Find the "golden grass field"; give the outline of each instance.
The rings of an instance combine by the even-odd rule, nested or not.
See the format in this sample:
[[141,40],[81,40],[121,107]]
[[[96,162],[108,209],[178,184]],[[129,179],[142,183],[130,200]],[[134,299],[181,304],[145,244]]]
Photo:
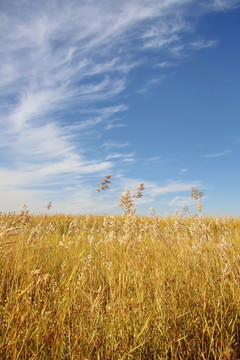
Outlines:
[[7,360],[161,360],[169,359],[195,360],[237,360],[240,356],[240,220],[232,218],[213,218],[201,216],[189,217],[174,216],[165,218],[132,216],[102,216],[30,215],[26,209],[20,214],[1,214],[0,222],[0,359]]

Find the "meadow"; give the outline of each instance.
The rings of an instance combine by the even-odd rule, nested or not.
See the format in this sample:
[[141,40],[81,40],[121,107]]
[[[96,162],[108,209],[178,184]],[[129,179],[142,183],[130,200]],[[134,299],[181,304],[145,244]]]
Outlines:
[[165,360],[169,359],[190,360],[237,360],[240,356],[240,219],[227,217],[219,218],[196,216],[143,217],[135,215],[114,216],[110,215],[97,216],[93,215],[78,216],[56,215],[32,215],[25,209],[19,214],[0,214],[0,360]]

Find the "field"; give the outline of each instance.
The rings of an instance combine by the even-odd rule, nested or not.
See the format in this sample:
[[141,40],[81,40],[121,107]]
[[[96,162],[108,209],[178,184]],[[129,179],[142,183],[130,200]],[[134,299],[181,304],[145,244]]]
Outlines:
[[179,215],[165,218],[132,216],[89,215],[83,216],[50,215],[32,216],[26,209],[20,214],[1,214],[0,222],[0,360],[9,360],[163,360],[167,359],[192,360],[237,360],[240,356],[240,220],[232,218],[213,218],[201,216],[184,217]]

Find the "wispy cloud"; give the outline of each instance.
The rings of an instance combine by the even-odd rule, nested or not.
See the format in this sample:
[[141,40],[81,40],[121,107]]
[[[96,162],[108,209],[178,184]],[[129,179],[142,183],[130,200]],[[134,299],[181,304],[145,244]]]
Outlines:
[[176,65],[176,64],[166,61],[162,61],[164,62],[161,62],[157,64],[156,63],[156,67],[163,68],[175,67]]
[[186,191],[190,192],[192,187],[197,187],[201,186],[201,182],[199,181],[193,182],[187,183],[189,182],[177,182],[173,181],[168,183],[164,186],[158,186],[149,184],[149,192],[153,198],[154,197],[160,195],[168,194],[173,193],[177,193],[186,192]]
[[[155,156],[157,157],[153,157],[146,159],[144,159],[144,164],[155,163],[153,164],[158,163],[166,163],[173,162],[174,160],[170,158],[164,158],[160,156]],[[140,161],[143,161],[143,159],[140,159]]]
[[210,158],[216,158],[225,156],[230,154],[231,152],[231,150],[227,149],[229,150],[225,150],[221,152],[207,154],[203,157]]
[[220,11],[232,9],[240,7],[240,4],[238,0],[214,0],[212,4],[213,8],[218,11]]
[[177,16],[172,18],[167,22],[158,22],[150,27],[142,36],[143,41],[143,49],[157,49],[166,47],[174,43],[178,43],[180,40],[180,34],[183,30],[185,32],[189,29],[189,25],[185,22],[183,18]]
[[195,42],[190,43],[190,47],[191,47],[196,50],[200,50],[208,48],[210,48],[217,45],[217,41],[215,40],[206,40],[201,39],[197,40],[193,41]]
[[158,76],[157,78],[153,78],[148,81],[147,82],[142,88],[137,91],[137,93],[144,93],[148,92],[151,88],[158,84],[163,82],[166,78],[168,76],[164,75],[160,75],[162,76]]
[[128,154],[120,153],[111,153],[113,154],[109,154],[106,158],[106,160],[117,159],[121,159],[123,161],[133,161],[134,159],[135,154],[133,153],[126,153]]
[[124,123],[120,121],[123,119],[113,119],[109,121],[108,122],[108,123],[105,128],[105,130],[111,130],[115,128],[120,128],[128,126]]
[[193,205],[195,201],[194,202],[194,198],[193,200],[190,195],[188,196],[177,196],[172,199],[168,202],[168,205],[177,207],[180,206],[180,207]]
[[151,157],[153,158],[149,158],[148,161],[155,161],[153,162],[157,161],[162,160],[161,157]]
[[108,150],[116,148],[124,148],[129,146],[131,145],[127,142],[110,141],[109,141],[102,143],[102,147],[106,150]]

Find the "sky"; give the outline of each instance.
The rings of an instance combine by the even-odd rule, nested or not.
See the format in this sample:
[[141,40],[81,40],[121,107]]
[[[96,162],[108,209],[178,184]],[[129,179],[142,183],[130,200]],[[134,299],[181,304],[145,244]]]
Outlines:
[[[127,188],[133,190],[138,183],[145,183],[144,197],[137,202],[138,214],[148,215],[150,207],[154,208],[157,215],[172,214],[175,209],[181,210],[183,206],[188,206],[191,214],[196,213],[195,200],[190,198],[192,186],[204,192],[203,211],[206,215],[223,216],[240,216],[240,168],[239,164],[240,144],[240,0],[34,0],[0,0],[0,152],[0,186],[1,212],[18,211],[26,203],[31,213],[42,213],[50,200],[53,205],[51,213],[82,214],[122,214],[122,209],[118,206],[120,194]],[[106,175],[112,175],[110,190],[97,192],[98,182]]]

